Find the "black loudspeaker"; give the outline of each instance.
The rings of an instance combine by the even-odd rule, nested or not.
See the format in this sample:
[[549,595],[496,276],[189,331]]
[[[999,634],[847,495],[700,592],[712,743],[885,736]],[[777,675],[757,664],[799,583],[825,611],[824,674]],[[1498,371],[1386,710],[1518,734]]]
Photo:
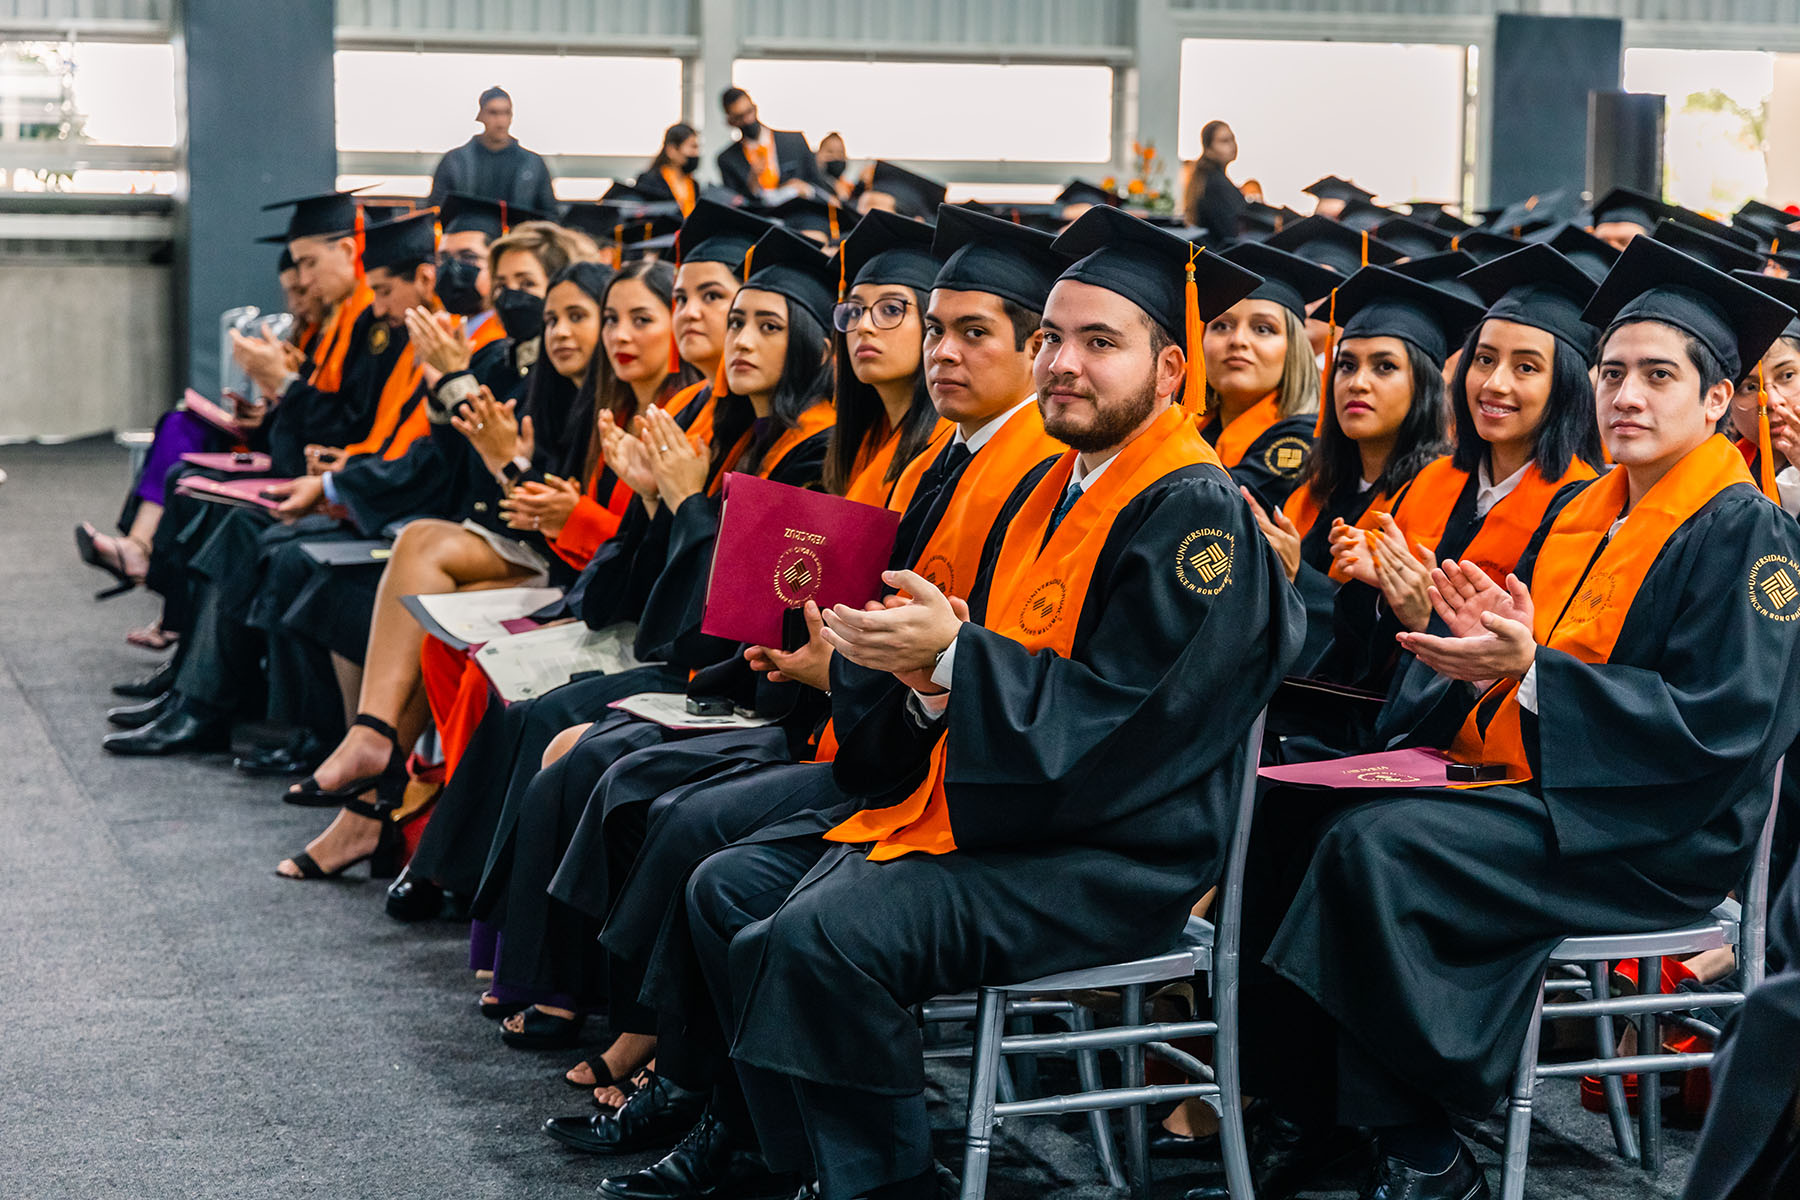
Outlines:
[[1658,94],[1596,91],[1589,94],[1586,189],[1594,199],[1617,187],[1627,187],[1656,197],[1662,194],[1665,97]]
[[1482,64],[1492,113],[1489,203],[1504,204],[1560,189],[1573,198],[1586,181],[1589,143],[1587,121],[1590,92],[1618,90],[1622,81],[1623,22],[1612,18],[1556,17],[1498,14],[1491,71],[1486,57]]

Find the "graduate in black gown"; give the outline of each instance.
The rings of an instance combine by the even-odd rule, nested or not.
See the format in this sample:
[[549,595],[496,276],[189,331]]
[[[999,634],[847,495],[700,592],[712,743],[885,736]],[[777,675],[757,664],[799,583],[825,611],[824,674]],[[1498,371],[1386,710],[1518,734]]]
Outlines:
[[1272,1099],[1294,1125],[1280,1152],[1261,1161],[1259,1195],[1292,1195],[1338,1124],[1375,1128],[1380,1152],[1364,1197],[1486,1197],[1486,1182],[1447,1118],[1486,1116],[1508,1085],[1551,946],[1567,935],[1680,926],[1704,915],[1738,883],[1767,812],[1771,771],[1800,728],[1800,673],[1795,673],[1800,595],[1800,529],[1754,487],[1736,449],[1713,432],[1740,379],[1793,315],[1792,310],[1672,249],[1635,239],[1584,311],[1601,328],[1596,411],[1615,469],[1556,506],[1504,588],[1471,565],[1439,568],[1434,599],[1450,635],[1401,634],[1403,647],[1436,672],[1464,683],[1415,720],[1408,744],[1446,748],[1456,761],[1502,767],[1509,782],[1472,789],[1270,790],[1262,800],[1246,900],[1245,1057],[1246,1091]]
[[[1194,248],[1113,208],[1094,208],[1055,243],[1078,260],[1049,295],[1035,374],[1046,429],[1072,447],[1028,495],[995,557],[984,622],[973,623],[919,574],[896,573],[912,601],[874,613],[832,609],[826,623],[837,653],[906,684],[839,734],[838,777],[866,806],[826,835],[733,846],[702,864],[687,889],[694,950],[726,1031],[768,1167],[816,1175],[823,1198],[934,1196],[920,1035],[910,1005],[993,978],[1026,977],[1164,949],[1218,873],[1241,756],[1237,743],[1299,648],[1299,606],[1228,476],[1175,400],[1189,374],[1175,331],[1216,314],[1252,290],[1258,278],[1209,254],[1197,260],[1198,313],[1185,311],[1181,280]],[[705,1122],[693,1142],[720,1144]]]

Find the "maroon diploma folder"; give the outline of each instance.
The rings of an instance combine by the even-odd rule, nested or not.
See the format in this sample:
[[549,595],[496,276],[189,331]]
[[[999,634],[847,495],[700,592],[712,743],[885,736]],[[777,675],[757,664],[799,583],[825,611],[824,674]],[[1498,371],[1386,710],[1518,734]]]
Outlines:
[[215,480],[196,475],[191,475],[183,478],[177,486],[177,491],[211,501],[235,506],[274,511],[282,501],[264,496],[263,491],[275,485],[293,482],[284,478],[251,478],[235,477],[223,480]]
[[185,410],[240,443],[244,439],[246,431],[230,412],[191,388],[185,391],[183,402]]
[[238,454],[227,452],[189,452],[181,455],[181,461],[205,469],[231,474],[264,474],[271,468],[272,462],[268,454],[256,452]]
[[1500,768],[1484,768],[1480,778],[1454,778],[1458,771],[1468,775],[1470,768],[1460,768],[1443,752],[1430,749],[1414,748],[1373,753],[1317,762],[1260,768],[1259,776],[1272,781],[1303,786],[1342,789],[1413,787],[1478,786],[1511,782]]
[[777,648],[783,646],[784,615],[813,599],[822,609],[839,603],[859,607],[881,595],[881,577],[893,552],[900,514],[884,509],[735,472],[725,478],[721,514],[702,622],[703,634]]

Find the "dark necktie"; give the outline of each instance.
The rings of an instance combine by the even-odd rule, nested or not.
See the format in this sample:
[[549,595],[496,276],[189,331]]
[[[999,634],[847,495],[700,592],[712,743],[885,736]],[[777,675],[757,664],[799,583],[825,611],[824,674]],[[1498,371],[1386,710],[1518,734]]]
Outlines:
[[1071,483],[1068,487],[1051,515],[1045,537],[1046,543],[1062,522],[1084,491],[1079,484]]
[[946,478],[958,471],[973,455],[966,442],[957,442],[952,444],[944,454],[941,465],[941,470]]

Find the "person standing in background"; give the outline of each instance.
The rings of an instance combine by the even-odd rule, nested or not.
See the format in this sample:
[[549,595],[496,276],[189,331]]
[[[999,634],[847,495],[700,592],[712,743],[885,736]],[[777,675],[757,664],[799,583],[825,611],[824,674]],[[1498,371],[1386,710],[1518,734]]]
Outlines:
[[802,132],[773,130],[761,124],[756,103],[745,90],[734,86],[726,89],[720,99],[727,123],[738,133],[739,139],[719,153],[716,160],[724,186],[752,200],[772,204],[791,197],[781,189],[791,189],[791,194],[810,196],[833,191],[831,180],[823,172]]
[[495,85],[480,94],[477,120],[483,131],[444,155],[434,172],[428,205],[440,206],[451,191],[540,212],[558,211],[550,170],[541,156],[524,148],[510,133],[513,116],[512,98],[505,90]]
[[1209,230],[1211,243],[1220,244],[1233,242],[1239,234],[1239,218],[1246,205],[1243,195],[1226,175],[1226,169],[1238,156],[1236,138],[1230,126],[1221,120],[1207,122],[1202,131],[1202,154],[1194,163],[1184,196],[1183,211],[1188,224]]

